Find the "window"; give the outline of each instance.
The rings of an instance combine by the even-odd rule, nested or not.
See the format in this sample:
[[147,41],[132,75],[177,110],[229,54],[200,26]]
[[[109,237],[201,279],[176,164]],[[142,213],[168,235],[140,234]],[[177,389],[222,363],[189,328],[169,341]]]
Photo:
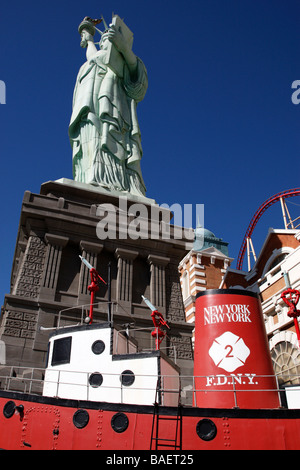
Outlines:
[[91,349],[94,354],[98,355],[102,354],[105,349],[105,343],[101,340],[96,340],[92,345]]
[[101,373],[95,372],[96,373],[92,373],[89,377],[89,381],[90,385],[94,388],[97,388],[101,386],[103,382],[103,377]]
[[63,338],[54,341],[52,357],[51,364],[53,366],[70,363],[71,349],[72,338],[71,336]]
[[293,252],[293,249],[289,247],[284,247],[279,249],[275,249],[272,254],[269,258],[265,265],[263,270],[262,277],[262,278],[267,275],[266,274],[277,266],[278,266],[278,269],[272,272],[272,276],[273,275],[280,271],[281,267],[281,265],[284,260],[289,254]]
[[300,380],[300,350],[288,341],[281,341],[275,345],[275,346],[271,351],[271,356],[275,373],[277,376],[279,384],[290,385],[299,384]]
[[135,377],[134,373],[130,370],[127,370],[123,371],[120,377],[120,378],[122,385],[126,386],[130,386],[134,383],[135,379]]
[[288,254],[289,253],[283,253],[281,254],[275,258],[275,259],[271,264],[268,269],[269,271],[275,267],[275,266],[279,264],[285,259]]

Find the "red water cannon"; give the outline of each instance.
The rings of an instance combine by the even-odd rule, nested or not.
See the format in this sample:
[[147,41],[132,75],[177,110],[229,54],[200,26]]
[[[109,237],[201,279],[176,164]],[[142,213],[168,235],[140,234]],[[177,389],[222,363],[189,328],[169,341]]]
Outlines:
[[300,314],[300,310],[297,310],[296,307],[300,297],[300,293],[298,290],[289,288],[282,292],[281,297],[284,302],[288,305],[289,309],[287,313],[288,316],[293,318],[297,318]]
[[170,329],[162,314],[156,309],[148,299],[143,296],[142,295],[143,300],[152,311],[151,316],[155,329],[155,330],[151,332],[151,336],[155,338],[156,350],[160,350],[160,345],[164,338],[166,334],[167,333],[160,328],[164,326]]
[[156,340],[156,350],[158,350],[160,346],[160,345],[164,338],[166,334],[166,332],[162,330],[161,329],[162,326],[166,326],[169,330],[170,329],[167,323],[164,319],[162,314],[156,310],[153,310],[151,314],[152,320],[155,327],[155,330],[151,332],[151,336],[155,338]]
[[289,308],[288,312],[287,313],[288,316],[294,319],[294,323],[297,336],[298,340],[298,344],[300,348],[300,333],[298,321],[298,317],[300,316],[300,310],[297,310],[296,307],[300,297],[300,293],[297,289],[287,288],[286,290],[282,292],[281,297],[282,299],[286,304]]
[[99,289],[99,281],[105,283],[103,284],[107,284],[100,276],[96,270],[86,259],[81,256],[80,257],[83,263],[87,266],[90,271],[91,283],[88,287],[88,289],[91,293],[90,304],[90,310],[89,315],[85,320],[86,323],[91,324],[93,320],[93,307],[95,294]]

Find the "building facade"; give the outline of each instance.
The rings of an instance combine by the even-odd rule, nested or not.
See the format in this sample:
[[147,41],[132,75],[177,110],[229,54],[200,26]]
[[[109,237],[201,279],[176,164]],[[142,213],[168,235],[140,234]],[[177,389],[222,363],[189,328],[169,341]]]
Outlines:
[[223,279],[225,273],[232,260],[228,254],[228,243],[217,237],[210,231],[204,228],[198,227],[195,231],[195,238],[193,247],[180,262],[178,267],[186,318],[187,323],[195,323],[195,307],[196,295],[200,292],[209,289],[218,289]]

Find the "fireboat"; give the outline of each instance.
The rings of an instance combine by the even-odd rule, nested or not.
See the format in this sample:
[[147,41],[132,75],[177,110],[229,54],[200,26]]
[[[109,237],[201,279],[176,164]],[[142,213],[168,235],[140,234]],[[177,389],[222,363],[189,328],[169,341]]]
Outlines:
[[[1,377],[0,404],[0,448],[7,450],[139,450],[179,452],[202,450],[295,450],[300,448],[300,409],[295,407],[295,394],[299,394],[299,388],[280,388],[273,370],[259,300],[255,293],[242,289],[220,289],[203,291],[197,295],[194,352],[194,374],[190,377],[181,375],[179,367],[159,348],[170,327],[149,300],[143,297],[151,312],[153,327],[150,332],[156,346],[151,350],[141,351],[130,329],[121,330],[109,313],[107,322],[98,323],[93,320],[94,295],[103,280],[92,266],[82,257],[90,271],[91,281],[89,288],[91,294],[89,315],[74,326],[59,326],[50,332],[46,369],[26,369],[21,376],[11,366],[11,373]],[[300,294],[290,289],[283,294],[290,308],[289,315],[296,319],[300,314],[296,307]]]

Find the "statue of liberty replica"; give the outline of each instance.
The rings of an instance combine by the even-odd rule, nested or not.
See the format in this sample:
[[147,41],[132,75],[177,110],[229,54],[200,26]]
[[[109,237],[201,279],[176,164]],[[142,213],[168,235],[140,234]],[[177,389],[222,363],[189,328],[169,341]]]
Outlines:
[[[147,71],[142,61],[132,52],[133,34],[117,15],[113,15],[111,24],[107,26],[104,20],[95,20],[86,16],[79,26],[79,32],[81,36],[81,47],[86,48],[86,62],[81,66],[76,81],[73,99],[73,108],[69,128],[69,135],[73,153],[73,176],[75,181],[101,187],[111,191],[125,192],[141,196],[145,196],[145,187],[141,172],[140,163],[142,155],[141,138],[137,115],[137,103],[143,100],[148,86]],[[94,37],[96,32],[100,33],[99,49],[95,46]],[[105,29],[102,33],[95,25],[103,21]]]

